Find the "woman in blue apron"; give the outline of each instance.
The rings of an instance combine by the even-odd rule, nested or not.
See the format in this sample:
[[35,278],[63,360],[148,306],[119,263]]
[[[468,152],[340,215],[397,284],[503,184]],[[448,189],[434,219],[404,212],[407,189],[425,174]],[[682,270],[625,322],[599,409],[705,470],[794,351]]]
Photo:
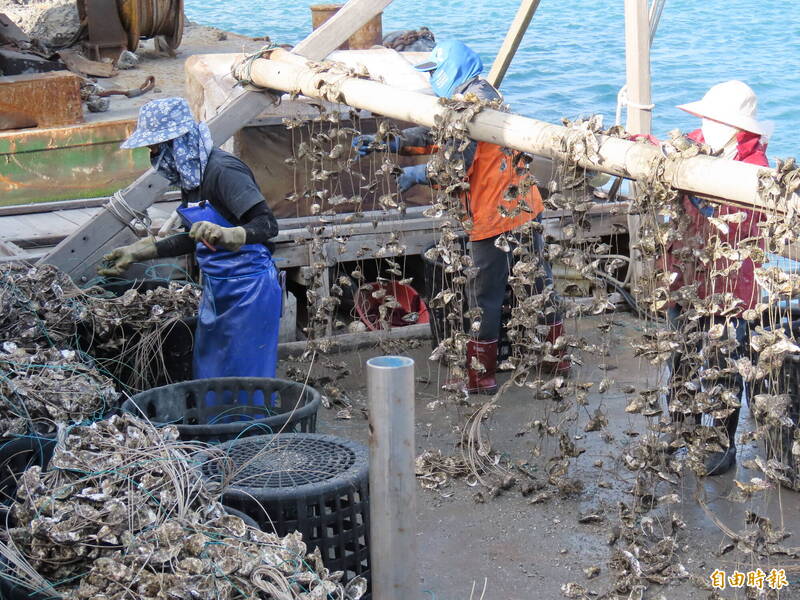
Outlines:
[[203,275],[203,292],[195,338],[193,367],[195,379],[230,376],[275,377],[279,325],[282,299],[278,275],[266,243],[278,233],[277,223],[249,168],[235,156],[214,147],[207,124],[196,123],[184,98],[168,98],[151,101],[141,108],[136,129],[121,148],[149,147],[153,167],[173,184],[182,188],[182,206],[178,210],[187,231],[158,241],[149,237],[116,249],[104,257],[107,265],[97,273],[107,276],[120,276],[132,263],[157,258],[178,256],[194,252]]

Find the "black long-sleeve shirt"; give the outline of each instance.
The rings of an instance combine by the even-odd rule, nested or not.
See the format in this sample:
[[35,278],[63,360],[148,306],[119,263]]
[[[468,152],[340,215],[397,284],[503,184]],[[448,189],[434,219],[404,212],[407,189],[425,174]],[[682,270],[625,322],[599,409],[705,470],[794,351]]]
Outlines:
[[[246,244],[265,244],[278,233],[278,224],[255,180],[253,173],[246,164],[236,157],[222,150],[214,149],[209,156],[201,186],[193,191],[182,191],[183,202],[198,202],[205,199],[228,221],[234,226],[243,226],[246,232]],[[194,252],[197,243],[184,233],[169,237],[156,243],[156,247],[159,257],[172,257]]]

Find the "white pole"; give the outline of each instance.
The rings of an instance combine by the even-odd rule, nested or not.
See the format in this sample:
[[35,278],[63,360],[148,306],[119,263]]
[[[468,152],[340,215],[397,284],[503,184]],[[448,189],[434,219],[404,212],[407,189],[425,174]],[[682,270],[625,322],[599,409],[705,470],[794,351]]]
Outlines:
[[[433,127],[437,116],[443,116],[447,109],[434,97],[421,93],[399,89],[377,82],[336,73],[321,72],[304,64],[301,58],[276,49],[269,60],[263,59],[253,61],[251,77],[259,86],[288,92],[298,92],[310,97],[336,99],[344,104],[395,119]],[[707,156],[697,156],[687,159],[678,159],[669,165],[668,180],[675,188],[703,196],[731,202],[747,207],[759,207],[774,211],[777,207],[765,205],[758,196],[758,178],[760,171],[775,172],[759,166]],[[467,136],[479,141],[485,141],[505,147],[546,157],[558,158],[563,139],[575,133],[564,127],[508,113],[487,109],[480,112],[467,127]],[[644,179],[651,175],[652,164],[663,155],[658,147],[614,137],[600,136],[597,162],[585,157],[576,161],[583,167],[631,179]]]
[[638,134],[650,134],[652,114],[650,68],[650,25],[648,11],[647,0],[625,0],[626,67],[628,104],[626,129],[629,133]]
[[[652,116],[650,62],[651,25],[648,10],[647,0],[625,0],[626,72],[627,118],[626,131],[632,134],[651,134]],[[635,248],[639,241],[640,216],[628,215],[628,227],[632,275],[631,279],[634,285],[638,283],[645,269],[640,252]]]
[[411,358],[396,356],[384,356],[367,360],[370,467],[369,474],[370,496],[370,525],[371,583],[372,597],[376,600],[406,600],[421,597],[417,572],[416,535],[416,502],[414,418],[415,387],[414,362]]

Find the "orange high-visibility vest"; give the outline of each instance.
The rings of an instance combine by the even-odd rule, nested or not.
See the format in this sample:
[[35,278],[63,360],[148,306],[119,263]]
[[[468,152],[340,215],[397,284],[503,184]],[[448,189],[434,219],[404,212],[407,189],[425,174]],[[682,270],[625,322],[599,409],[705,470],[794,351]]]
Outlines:
[[519,205],[519,198],[506,199],[506,193],[510,185],[517,185],[522,177],[516,174],[511,156],[504,154],[500,146],[485,142],[478,142],[473,161],[467,173],[470,189],[463,199],[473,220],[473,226],[470,232],[470,240],[475,241],[486,239],[512,230],[536,218],[544,210],[541,196],[536,186],[532,186],[526,197],[521,199],[530,208],[530,212],[524,210],[514,217],[503,217],[497,209],[501,205],[511,212]]

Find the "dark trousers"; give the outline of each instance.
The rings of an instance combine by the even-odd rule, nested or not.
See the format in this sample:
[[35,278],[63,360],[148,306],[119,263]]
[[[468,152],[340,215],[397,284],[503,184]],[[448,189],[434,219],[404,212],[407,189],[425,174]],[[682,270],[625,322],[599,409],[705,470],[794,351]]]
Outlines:
[[[682,405],[690,405],[692,393],[683,386],[684,381],[699,380],[702,368],[706,366],[713,368],[724,368],[728,366],[726,358],[736,360],[748,355],[749,333],[748,323],[744,319],[736,318],[728,319],[705,317],[700,320],[698,331],[708,331],[713,324],[724,324],[725,332],[722,339],[726,339],[728,335],[727,324],[732,324],[738,346],[731,354],[710,356],[706,365],[698,364],[697,360],[686,359],[682,350],[673,353],[667,403],[673,421],[682,421],[685,415],[674,408],[677,401]],[[739,400],[746,388],[746,383],[740,374],[736,373],[705,384],[711,386],[718,383],[735,394]],[[736,408],[733,413],[717,422],[726,428],[730,443],[733,445],[741,408]],[[683,323],[680,307],[673,307],[668,310],[668,319],[671,327],[679,330]],[[696,424],[700,422],[702,416],[698,414],[694,416]],[[700,346],[686,350],[700,351]]]
[[[477,338],[482,341],[498,340],[500,334],[502,305],[510,272],[516,260],[512,249],[523,241],[512,234],[505,234],[511,244],[511,251],[506,252],[494,245],[499,236],[471,242],[471,254],[474,264],[479,270],[474,282],[473,295],[474,304],[482,309],[481,326]],[[541,293],[553,286],[552,267],[543,257],[544,242],[541,234],[535,233],[526,243],[532,243],[532,252],[539,258],[541,274],[535,281],[535,293]],[[544,323],[551,324],[561,321],[562,315],[558,310],[544,317]],[[551,291],[548,305],[556,307],[558,303],[555,293]]]

